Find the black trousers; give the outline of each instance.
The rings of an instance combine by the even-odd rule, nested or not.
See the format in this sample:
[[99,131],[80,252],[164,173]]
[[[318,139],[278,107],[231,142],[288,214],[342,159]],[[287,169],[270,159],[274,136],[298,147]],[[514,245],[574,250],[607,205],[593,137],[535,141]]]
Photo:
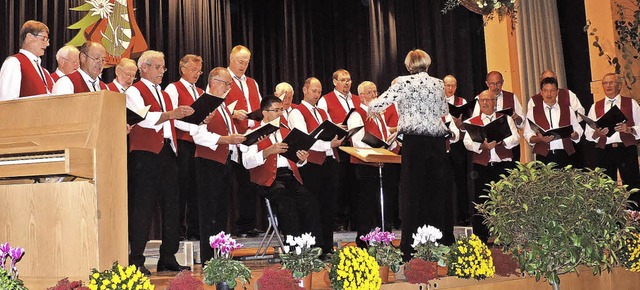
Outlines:
[[278,226],[284,235],[298,236],[304,233],[310,232],[317,236],[321,233],[316,198],[301,184],[297,180],[290,169],[286,168],[278,168],[276,178],[270,187],[260,186],[265,198],[269,200],[278,218]]
[[460,141],[455,143],[451,144],[451,148],[447,155],[450,162],[453,174],[453,178],[455,197],[455,203],[454,203],[456,214],[455,219],[458,223],[463,222],[469,219],[472,205],[468,188],[468,157],[468,152],[464,146],[463,142]]
[[226,229],[230,204],[231,186],[232,180],[231,165],[232,161],[228,160],[226,165],[218,162],[203,158],[196,157],[194,161],[195,162],[198,202],[200,245],[200,255],[202,263],[204,263],[213,257],[213,251],[209,244],[209,237],[214,235]]
[[129,238],[131,251],[129,255],[129,263],[138,266],[144,265],[145,258],[143,254],[146,244],[149,239],[149,232],[152,218],[159,202],[162,215],[162,243],[160,249],[160,259],[166,263],[170,263],[175,260],[174,255],[177,251],[179,246],[178,231],[178,209],[177,205],[178,195],[176,182],[177,176],[177,165],[176,156],[169,144],[166,140],[164,145],[159,154],[145,151],[133,151],[131,154],[135,163],[134,173],[135,193],[133,200],[132,211],[129,215]]
[[341,150],[337,150],[340,161],[336,163],[335,171],[336,179],[336,183],[335,187],[337,191],[335,225],[343,225],[348,230],[350,224],[353,224],[355,219],[356,205],[358,202],[356,197],[357,193],[357,188],[354,187],[353,181],[355,177],[353,167],[351,163],[349,154]]
[[570,164],[573,164],[571,163],[571,159],[570,157],[565,150],[561,149],[562,150],[550,150],[547,155],[548,156],[544,156],[536,154],[536,160],[544,163],[547,164],[552,162],[557,164],[556,168],[563,168]]
[[305,186],[317,200],[317,207],[319,211],[320,233],[316,235],[317,246],[322,248],[323,253],[328,253],[332,251],[333,243],[333,235],[335,214],[336,208],[335,168],[337,164],[333,158],[327,157],[322,165],[307,162],[304,166],[299,168]]
[[[473,171],[471,176],[476,177],[474,181],[475,193],[475,197],[474,202],[478,204],[484,203],[487,199],[481,199],[480,195],[486,195],[486,189],[489,189],[490,182],[499,180],[501,174],[505,174],[507,169],[514,168],[516,162],[510,161],[505,161],[499,162],[490,163],[486,166],[473,163]],[[477,210],[474,209],[474,215],[472,218],[473,233],[477,236],[484,242],[486,243],[489,236],[488,228],[483,224],[484,218],[480,215],[477,214]]]
[[[606,174],[614,180],[617,180],[617,172],[619,171],[623,184],[627,185],[628,189],[635,188],[640,188],[640,174],[638,166],[638,154],[636,145],[626,146],[620,143],[606,145],[604,149],[597,149],[602,151],[603,158],[600,159],[599,167],[604,168]],[[640,204],[640,193],[634,193],[628,198]]]
[[[409,237],[416,232],[418,227],[425,225],[432,225],[442,231],[443,237],[439,242],[447,245],[454,242],[453,227],[451,169],[446,155],[445,138],[404,134],[400,194],[400,208],[402,223],[402,232],[405,237]],[[411,238],[403,238],[400,247],[407,262],[410,258],[413,251]]]
[[230,164],[233,176],[232,193],[234,208],[238,215],[237,219],[235,222],[235,233],[241,233],[250,231],[256,228],[257,219],[256,216],[257,193],[256,186],[250,180],[250,176],[249,171],[241,164],[232,161]]
[[199,232],[197,196],[195,174],[195,164],[194,160],[195,150],[195,143],[182,140],[178,140],[178,190],[179,194],[178,203],[180,221],[179,228],[179,234],[188,237],[199,237]]
[[384,204],[385,218],[385,230],[390,231],[392,227],[398,229],[401,223],[399,211],[399,187],[401,167],[400,164],[384,164],[383,171]]
[[365,235],[377,226],[380,226],[381,219],[380,214],[380,193],[379,188],[380,184],[379,173],[379,168],[376,166],[357,164],[353,164],[354,171],[358,188],[357,195],[358,202],[356,206],[355,225],[355,229],[357,233],[355,241],[358,246],[364,248],[366,247],[366,242],[361,241],[358,237]]

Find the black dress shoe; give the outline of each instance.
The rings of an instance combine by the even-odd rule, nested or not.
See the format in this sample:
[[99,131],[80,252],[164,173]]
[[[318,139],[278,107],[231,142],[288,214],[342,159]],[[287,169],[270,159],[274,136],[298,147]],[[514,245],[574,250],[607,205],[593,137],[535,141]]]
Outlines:
[[138,266],[137,268],[143,275],[147,276],[151,276],[151,274],[150,270],[148,270],[143,264],[142,266]]
[[157,272],[164,272],[168,271],[173,272],[179,272],[185,270],[191,270],[191,267],[187,266],[182,266],[177,263],[178,262],[170,263],[163,263],[159,262],[157,266]]

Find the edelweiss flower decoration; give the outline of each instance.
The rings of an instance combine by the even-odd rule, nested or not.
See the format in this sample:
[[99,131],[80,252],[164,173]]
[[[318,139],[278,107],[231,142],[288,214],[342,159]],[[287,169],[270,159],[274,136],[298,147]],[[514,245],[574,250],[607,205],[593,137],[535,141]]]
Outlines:
[[110,0],[87,0],[86,2],[94,7],[90,9],[90,12],[94,12],[90,15],[93,16],[99,15],[101,19],[105,19],[109,17],[113,11],[114,4],[109,1]]

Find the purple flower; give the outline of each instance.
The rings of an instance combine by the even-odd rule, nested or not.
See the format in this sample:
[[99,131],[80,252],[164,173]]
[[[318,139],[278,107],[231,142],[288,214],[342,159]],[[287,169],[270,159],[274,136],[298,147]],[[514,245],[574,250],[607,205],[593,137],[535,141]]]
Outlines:
[[0,244],[0,268],[4,268],[6,261],[7,257],[8,258],[10,250],[11,249],[8,242],[4,242],[6,243]]
[[210,237],[210,246],[214,249],[214,253],[216,257],[223,256],[227,257],[230,252],[243,246],[236,242],[231,236],[227,234],[223,231],[215,235]]
[[380,244],[389,245],[396,238],[394,233],[384,231],[383,233],[378,226],[375,229],[364,236],[360,236],[361,240],[366,242],[370,245],[375,245]]
[[14,264],[19,261],[20,261],[24,254],[24,249],[20,247],[15,247],[17,248],[11,248],[10,253],[12,260]]

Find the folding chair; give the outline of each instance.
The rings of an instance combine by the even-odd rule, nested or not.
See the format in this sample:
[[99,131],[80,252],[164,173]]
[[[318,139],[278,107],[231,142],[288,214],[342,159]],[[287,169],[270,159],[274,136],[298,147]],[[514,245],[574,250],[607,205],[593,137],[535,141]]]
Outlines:
[[[280,247],[280,252],[284,248],[284,244],[281,236],[279,232],[277,216],[273,212],[269,199],[265,198],[265,204],[267,209],[268,215],[268,222],[269,224],[264,236],[261,241],[260,245],[256,253],[255,258],[271,258],[265,256],[268,248],[272,241],[274,236],[278,237],[277,238],[278,244]],[[274,246],[274,250],[277,254],[279,251]]]

